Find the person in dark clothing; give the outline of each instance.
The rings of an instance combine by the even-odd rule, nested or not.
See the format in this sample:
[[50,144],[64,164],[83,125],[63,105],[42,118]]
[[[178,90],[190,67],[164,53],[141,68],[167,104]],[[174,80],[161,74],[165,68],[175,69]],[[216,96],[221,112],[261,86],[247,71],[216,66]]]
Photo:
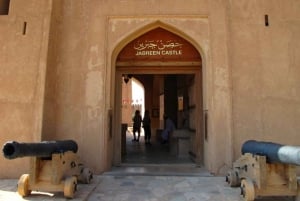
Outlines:
[[[141,118],[140,112],[141,111],[137,110],[136,109],[135,114],[133,118],[133,136],[135,138],[131,141],[135,141],[139,142],[140,135],[140,131],[142,120],[142,116]],[[138,137],[136,139],[136,132],[138,133]]]
[[150,115],[148,110],[145,110],[144,116],[142,121],[143,125],[143,127],[145,135],[145,144],[147,144],[151,145],[150,141],[151,135],[151,120]]

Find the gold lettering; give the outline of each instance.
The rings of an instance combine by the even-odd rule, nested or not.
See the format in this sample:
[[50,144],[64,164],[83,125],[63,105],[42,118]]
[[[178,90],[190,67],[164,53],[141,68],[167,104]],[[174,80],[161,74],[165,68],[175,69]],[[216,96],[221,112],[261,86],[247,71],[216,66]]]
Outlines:
[[136,51],[136,54],[134,55],[139,56],[149,56],[164,55],[182,55],[182,50],[169,50],[153,51],[149,51],[144,50],[140,51]]
[[159,51],[137,51],[136,54],[136,56],[150,56],[161,55],[161,52]]

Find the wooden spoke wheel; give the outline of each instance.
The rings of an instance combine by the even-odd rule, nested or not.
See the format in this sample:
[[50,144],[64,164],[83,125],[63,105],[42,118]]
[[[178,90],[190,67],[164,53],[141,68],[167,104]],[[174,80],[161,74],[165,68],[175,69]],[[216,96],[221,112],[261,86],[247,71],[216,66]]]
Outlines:
[[80,181],[86,184],[89,184],[91,181],[93,177],[93,175],[89,168],[83,168],[81,173],[80,176]]
[[294,200],[296,201],[300,201],[300,180],[297,180],[297,195],[296,195]]
[[240,182],[239,176],[237,171],[235,170],[230,170],[226,176],[226,181],[231,187],[235,187],[240,186],[241,183]]
[[73,198],[77,187],[77,178],[74,176],[70,177],[69,177],[65,180],[64,187],[64,196],[67,198]]
[[249,179],[243,179],[241,182],[241,194],[245,201],[254,201],[255,199],[255,189],[253,181],[252,181]]
[[29,188],[29,174],[23,174],[20,178],[18,182],[18,193],[23,197],[28,196],[31,192],[31,190]]

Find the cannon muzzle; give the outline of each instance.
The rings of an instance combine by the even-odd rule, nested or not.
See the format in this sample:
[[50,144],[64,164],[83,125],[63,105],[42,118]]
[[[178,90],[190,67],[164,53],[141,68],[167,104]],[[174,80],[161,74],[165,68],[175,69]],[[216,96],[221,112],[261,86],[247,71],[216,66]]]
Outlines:
[[269,163],[276,163],[276,162],[289,164],[300,165],[300,146],[296,146],[284,145],[276,143],[268,142],[261,142],[253,140],[249,140],[244,143],[242,147],[242,154],[249,153],[257,155],[266,156],[268,164]]
[[64,140],[62,141],[44,141],[37,143],[19,143],[15,141],[9,141],[5,143],[2,150],[3,152],[4,157],[8,159],[13,159],[17,158],[30,156],[33,157],[50,157],[55,153],[63,153],[67,151],[72,151],[76,153],[78,149],[77,143],[75,141],[71,140]]

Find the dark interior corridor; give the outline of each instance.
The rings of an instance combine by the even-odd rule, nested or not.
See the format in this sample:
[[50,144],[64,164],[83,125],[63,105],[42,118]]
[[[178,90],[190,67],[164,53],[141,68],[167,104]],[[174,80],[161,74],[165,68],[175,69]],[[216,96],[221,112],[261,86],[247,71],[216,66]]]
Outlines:
[[138,164],[142,165],[153,164],[151,165],[158,164],[182,164],[195,165],[193,161],[188,157],[179,157],[177,156],[172,154],[171,151],[170,144],[161,144],[161,142],[156,140],[154,135],[151,140],[151,145],[146,145],[144,142],[144,138],[143,136],[141,137],[139,142],[132,142],[133,136],[131,132],[127,130],[126,137],[126,152],[122,157],[122,164],[138,165]]

